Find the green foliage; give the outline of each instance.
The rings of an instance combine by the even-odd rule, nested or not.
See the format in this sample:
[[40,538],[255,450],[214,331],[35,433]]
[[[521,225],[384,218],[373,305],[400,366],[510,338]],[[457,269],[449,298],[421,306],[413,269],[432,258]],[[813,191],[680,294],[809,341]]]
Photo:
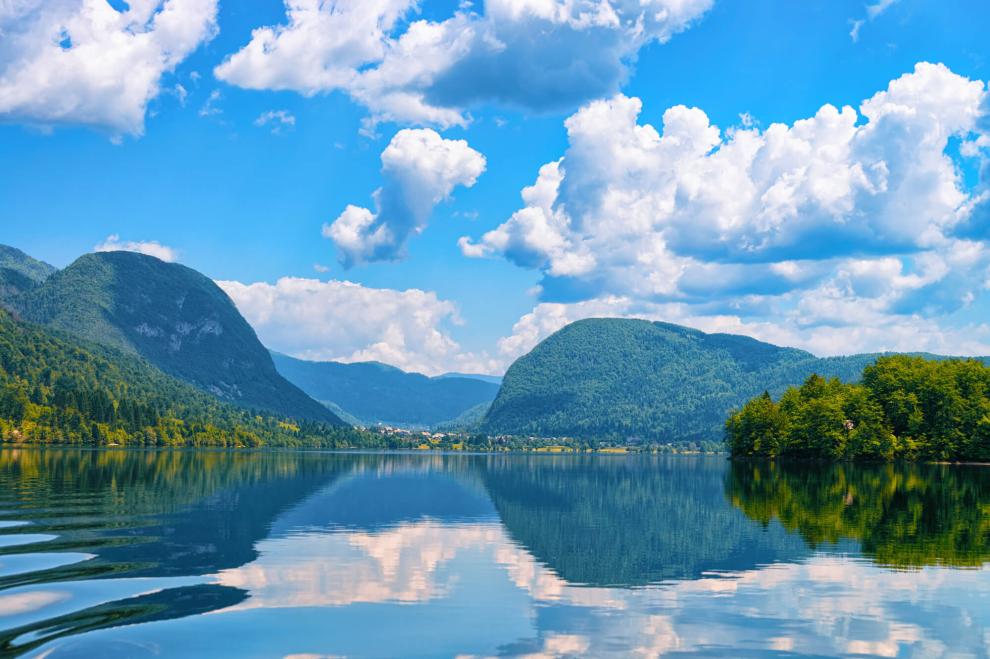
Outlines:
[[33,258],[18,249],[5,245],[0,244],[0,270],[8,270],[19,274],[31,281],[38,283],[43,281],[57,270],[53,266]]
[[310,421],[300,422],[228,404],[158,370],[139,357],[78,340],[73,337],[16,321],[0,310],[0,440],[14,443],[153,446],[213,446],[228,447],[303,446],[337,448],[379,444],[381,440],[350,429]]
[[738,462],[733,464],[726,478],[726,496],[749,517],[766,525],[776,518],[790,531],[798,532],[812,548],[849,539],[860,541],[863,552],[881,564],[898,567],[920,567],[928,565],[979,566],[990,560],[990,473],[984,467],[914,464],[809,466],[801,463]]
[[315,362],[300,360],[276,353],[272,354],[276,367],[283,376],[315,399],[339,408],[366,425],[381,423],[397,425],[427,427],[453,420],[473,408],[481,406],[480,414],[476,414],[474,420],[483,415],[498,391],[498,384],[466,377],[429,377],[416,373],[408,373],[389,365],[373,362],[347,364],[335,362]]
[[0,245],[0,306],[7,306],[16,297],[36,287],[56,270],[53,266],[34,259],[17,249],[4,245]]
[[718,440],[727,413],[764,390],[779,396],[789,385],[801,382],[814,371],[853,379],[876,355],[821,359],[801,350],[778,347],[742,336],[709,334],[671,324],[627,319],[589,319],[569,324],[512,365],[481,428],[495,434],[618,438],[665,442]]
[[[436,428],[440,430],[446,429],[457,430],[465,429],[471,431],[479,426],[492,403],[489,401],[485,401],[465,410],[456,417],[447,421],[436,424]],[[496,388],[493,394],[498,392]]]
[[990,461],[990,368],[976,360],[937,360],[914,356],[899,355],[882,357],[864,369],[861,384],[842,383],[837,379],[827,380],[817,375],[810,376],[801,387],[788,389],[776,403],[766,394],[750,401],[730,416],[726,424],[726,440],[733,455],[770,457],[787,456],[807,458],[889,460],[897,458],[939,460]]
[[341,425],[342,421],[278,374],[269,354],[227,295],[210,279],[189,268],[132,252],[110,252],[84,255],[64,270],[52,274],[40,285],[13,300],[12,305],[23,318],[59,330],[69,332],[87,340],[143,357],[165,372],[228,401],[250,408],[267,409],[275,414]]

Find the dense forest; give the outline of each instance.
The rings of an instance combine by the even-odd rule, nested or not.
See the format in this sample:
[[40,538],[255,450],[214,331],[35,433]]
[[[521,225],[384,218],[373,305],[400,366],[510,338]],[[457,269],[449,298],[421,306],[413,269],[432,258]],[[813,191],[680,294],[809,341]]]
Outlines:
[[875,360],[876,354],[822,359],[802,350],[779,347],[742,336],[706,333],[672,324],[630,319],[589,319],[572,323],[551,336],[511,366],[481,428],[491,434],[612,438],[619,441],[640,440],[644,443],[720,440],[726,415],[766,388],[777,395],[816,372],[854,380],[865,365]]
[[374,438],[349,428],[289,419],[228,404],[164,373],[138,357],[15,320],[0,309],[0,440],[19,443],[160,446],[218,446],[222,447],[309,446],[335,448],[374,443]]
[[[136,354],[168,374],[221,398],[247,408],[268,410],[275,415],[343,425],[338,417],[279,375],[266,348],[226,294],[211,279],[187,267],[130,251],[86,254],[64,269],[50,274],[35,287],[7,300],[7,305],[25,319],[125,353]],[[30,263],[21,254],[20,267],[24,272]]]
[[790,388],[776,401],[766,392],[747,403],[726,421],[726,439],[733,456],[787,457],[844,460],[860,459],[877,460],[903,459],[945,461],[990,461],[990,368],[976,360],[937,360],[914,356],[884,356],[865,368],[860,383],[846,383],[812,374],[800,387]]

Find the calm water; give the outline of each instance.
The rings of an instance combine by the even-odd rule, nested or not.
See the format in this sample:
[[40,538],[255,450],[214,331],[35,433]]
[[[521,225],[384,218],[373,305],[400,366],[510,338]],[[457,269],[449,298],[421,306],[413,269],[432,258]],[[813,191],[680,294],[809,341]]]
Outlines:
[[0,653],[52,657],[307,657],[320,656],[661,655],[756,656],[776,655],[987,656],[990,648],[990,503],[990,468],[929,466],[798,468],[730,464],[722,458],[567,457],[44,451],[0,450]]

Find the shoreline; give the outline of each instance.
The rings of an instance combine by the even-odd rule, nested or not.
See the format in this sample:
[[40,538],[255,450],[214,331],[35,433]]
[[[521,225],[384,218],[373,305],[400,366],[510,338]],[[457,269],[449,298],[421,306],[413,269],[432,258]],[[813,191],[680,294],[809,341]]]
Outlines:
[[560,456],[594,455],[614,457],[657,456],[728,457],[728,452],[713,453],[684,451],[678,452],[596,450],[569,450],[551,451],[535,449],[476,450],[419,449],[387,449],[361,448],[337,449],[313,447],[287,447],[283,446],[261,447],[227,447],[207,446],[199,447],[177,446],[99,446],[75,444],[24,444],[2,443],[0,450],[81,450],[97,452],[164,452],[271,453],[282,452],[380,455],[384,454],[401,455],[527,455]]

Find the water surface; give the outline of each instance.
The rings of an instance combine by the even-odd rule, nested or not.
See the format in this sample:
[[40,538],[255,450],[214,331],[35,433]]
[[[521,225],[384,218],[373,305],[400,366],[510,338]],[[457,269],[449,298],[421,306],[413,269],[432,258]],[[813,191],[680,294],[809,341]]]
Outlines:
[[565,656],[988,656],[990,650],[990,472],[987,468],[913,465],[810,467],[734,464],[718,457],[386,455],[297,453],[151,452],[7,449],[0,451],[0,654],[56,657]]

